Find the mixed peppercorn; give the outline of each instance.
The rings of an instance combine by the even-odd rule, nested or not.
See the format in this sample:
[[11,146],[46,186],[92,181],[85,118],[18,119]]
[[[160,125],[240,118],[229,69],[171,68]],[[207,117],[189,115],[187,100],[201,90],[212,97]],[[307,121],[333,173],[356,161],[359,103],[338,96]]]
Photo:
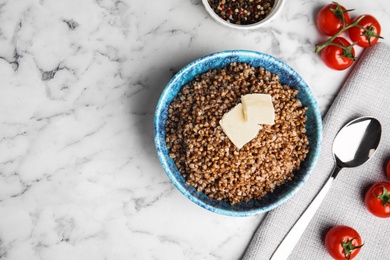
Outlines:
[[246,25],[255,23],[260,21],[264,19],[271,11],[274,5],[274,0],[208,0],[211,7],[218,16],[227,21],[234,24]]

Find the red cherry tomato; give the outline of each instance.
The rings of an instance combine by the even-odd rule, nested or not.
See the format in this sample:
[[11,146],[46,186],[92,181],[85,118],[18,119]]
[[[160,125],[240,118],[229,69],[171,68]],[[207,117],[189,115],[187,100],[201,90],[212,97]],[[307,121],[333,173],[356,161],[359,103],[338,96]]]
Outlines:
[[[343,70],[351,66],[354,61],[355,57],[355,51],[352,45],[344,38],[340,37],[336,37],[332,42],[333,44],[337,44],[338,46],[333,45],[329,45],[322,49],[321,54],[321,58],[327,66],[333,69],[338,70]],[[344,49],[340,47],[340,46],[346,47]]]
[[[371,15],[364,15],[364,17],[358,22],[358,26],[354,26],[347,30],[350,38],[352,42],[356,42],[357,45],[363,47],[369,47],[375,44],[379,39],[379,38],[383,38],[380,36],[381,30],[381,26],[377,19]],[[355,18],[353,22],[357,21],[361,16],[360,16],[356,18]]]
[[390,159],[389,159],[386,165],[386,174],[389,179],[390,179]]
[[386,218],[390,217],[390,182],[378,182],[380,183],[376,183],[369,188],[365,196],[365,204],[368,210],[374,215],[378,217],[385,218]]
[[338,32],[343,28],[343,21],[346,25],[350,24],[351,19],[346,8],[336,3],[332,3],[334,4],[329,4],[323,7],[319,12],[317,16],[317,26],[320,31],[326,35],[331,36],[335,35]]
[[335,226],[328,231],[325,237],[325,246],[328,252],[333,258],[337,260],[348,259],[353,259],[359,252],[361,247],[363,246],[361,237],[358,232],[354,229],[348,226]]

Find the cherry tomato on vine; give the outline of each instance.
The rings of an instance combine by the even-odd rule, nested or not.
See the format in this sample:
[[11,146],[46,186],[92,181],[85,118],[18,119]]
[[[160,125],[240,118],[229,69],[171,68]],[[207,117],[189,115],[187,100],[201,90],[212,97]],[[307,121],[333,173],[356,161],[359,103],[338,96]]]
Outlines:
[[341,37],[336,37],[331,44],[322,49],[321,54],[321,58],[327,66],[333,69],[338,70],[343,70],[351,66],[355,59],[355,51],[353,47],[345,38]]
[[385,218],[386,218],[390,217],[390,182],[378,182],[380,183],[376,183],[369,188],[365,196],[365,204],[368,210],[374,215],[378,217]]
[[346,25],[350,24],[351,19],[347,9],[337,3],[333,3],[325,6],[320,10],[317,16],[317,26],[320,31],[326,35],[331,36],[335,35],[338,32],[343,28],[343,24]]
[[386,167],[386,174],[389,179],[390,179],[390,158],[387,162]]
[[[377,19],[371,15],[364,15],[364,17],[358,22],[358,26],[351,27],[348,31],[349,36],[351,40],[351,41],[356,42],[358,46],[365,47],[369,47],[375,44],[379,39],[379,38],[383,38],[380,36],[381,30],[381,26]],[[353,22],[357,21],[358,19],[362,17],[361,15],[353,20]]]
[[337,260],[348,259],[353,259],[359,252],[361,247],[363,246],[361,237],[357,231],[349,226],[345,226],[341,225],[342,226],[336,226],[330,229],[327,233],[325,237],[325,246],[328,252],[333,258]]

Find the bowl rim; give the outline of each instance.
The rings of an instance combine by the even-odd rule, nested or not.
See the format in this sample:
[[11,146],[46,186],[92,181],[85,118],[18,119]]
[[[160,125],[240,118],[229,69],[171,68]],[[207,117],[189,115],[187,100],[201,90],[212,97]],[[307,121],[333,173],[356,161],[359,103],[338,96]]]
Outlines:
[[275,2],[274,6],[269,14],[263,19],[255,23],[246,25],[239,25],[231,23],[228,22],[217,15],[211,7],[208,1],[209,0],[202,0],[203,5],[209,15],[218,23],[224,26],[240,30],[246,30],[255,29],[267,24],[277,16],[280,12],[281,11],[284,4],[285,0],[275,0]]
[[[187,64],[174,75],[165,87],[158,101],[155,112],[154,121],[154,140],[157,153],[159,160],[163,167],[164,171],[177,189],[190,200],[203,208],[216,213],[228,216],[240,217],[256,215],[267,212],[279,206],[295,195],[309,177],[318,159],[322,141],[322,119],[318,104],[311,89],[298,73],[285,63],[268,54],[256,51],[248,50],[227,50],[209,54],[199,58]],[[221,208],[215,207],[206,203],[196,196],[192,196],[191,192],[186,189],[179,181],[171,170],[167,160],[167,156],[162,153],[162,150],[167,150],[165,139],[165,130],[163,128],[164,136],[161,136],[162,129],[160,123],[163,116],[163,108],[171,103],[173,98],[167,105],[166,102],[172,87],[184,75],[200,64],[206,63],[215,58],[227,58],[231,56],[248,56],[258,58],[265,58],[269,59],[283,69],[294,75],[305,88],[313,103],[314,117],[316,124],[316,130],[315,135],[317,139],[314,147],[310,146],[313,152],[312,159],[307,167],[307,171],[299,182],[288,192],[281,198],[267,206],[258,208],[248,209],[244,211],[233,211]],[[180,85],[179,92],[182,87],[193,79],[193,77]],[[164,112],[167,116],[168,111]],[[196,74],[204,73],[205,71]],[[165,121],[163,125],[165,126]]]

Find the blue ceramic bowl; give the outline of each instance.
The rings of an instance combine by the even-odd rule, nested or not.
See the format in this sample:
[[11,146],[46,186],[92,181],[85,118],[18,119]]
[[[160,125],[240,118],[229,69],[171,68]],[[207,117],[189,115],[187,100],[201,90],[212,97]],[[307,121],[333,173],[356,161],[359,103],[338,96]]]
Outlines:
[[[183,68],[171,79],[162,93],[156,108],[154,122],[155,145],[159,159],[165,171],[177,189],[193,202],[206,209],[216,213],[231,216],[248,216],[266,212],[282,204],[294,195],[302,186],[308,177],[314,166],[319,154],[322,137],[322,124],[320,112],[315,98],[311,90],[301,77],[290,67],[281,61],[269,55],[253,51],[239,50],[225,51],[211,54],[196,60]],[[193,80],[196,75],[201,74],[211,69],[221,68],[226,66],[233,62],[240,62],[247,63],[255,67],[263,67],[272,73],[278,74],[280,82],[298,90],[299,92],[297,96],[303,105],[309,107],[306,113],[307,119],[306,126],[310,149],[305,160],[301,164],[300,170],[295,172],[293,180],[288,182],[281,186],[276,188],[273,193],[268,194],[260,200],[253,199],[248,202],[243,202],[232,205],[228,202],[215,200],[185,183],[185,179],[179,171],[173,160],[168,156],[169,152],[165,140],[166,131],[165,133],[166,122],[168,115],[168,108],[173,99],[184,85]]]

